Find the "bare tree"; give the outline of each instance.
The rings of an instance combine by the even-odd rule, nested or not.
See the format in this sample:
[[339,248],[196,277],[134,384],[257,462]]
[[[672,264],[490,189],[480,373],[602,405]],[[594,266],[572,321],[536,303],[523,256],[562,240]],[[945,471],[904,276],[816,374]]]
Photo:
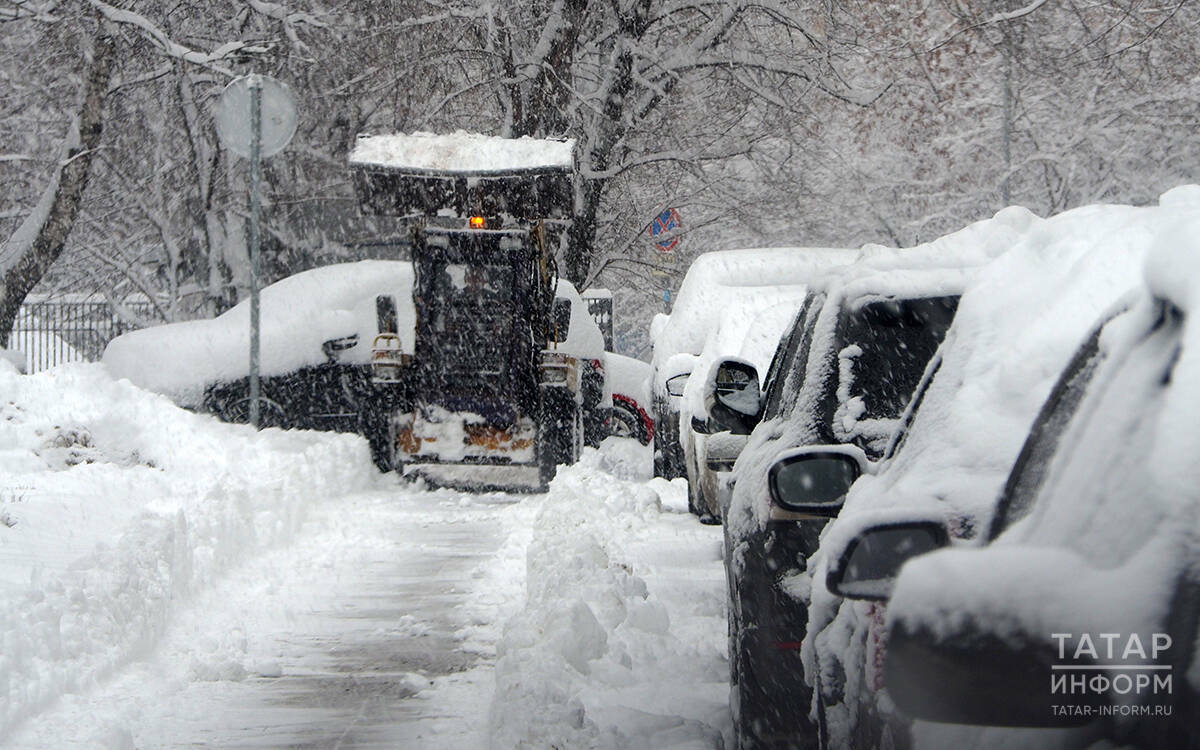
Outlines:
[[0,345],[6,346],[21,303],[62,253],[77,217],[103,131],[105,101],[116,57],[114,39],[102,29],[95,36],[86,71],[82,101],[63,145],[63,155],[35,208],[0,249]]

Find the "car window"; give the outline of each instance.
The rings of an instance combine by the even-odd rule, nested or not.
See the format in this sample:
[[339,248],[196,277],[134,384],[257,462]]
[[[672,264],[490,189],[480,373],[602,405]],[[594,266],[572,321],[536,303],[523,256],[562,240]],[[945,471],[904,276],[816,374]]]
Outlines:
[[830,422],[837,441],[857,444],[872,457],[881,457],[922,376],[949,329],[957,309],[957,295],[920,298],[855,301],[846,306],[839,321],[836,352],[837,364],[833,411]]
[[989,530],[988,539],[993,539],[1014,523],[1029,514],[1035,497],[1045,478],[1047,469],[1062,435],[1077,409],[1102,357],[1098,342],[1104,325],[1097,327],[1075,354],[1056,383],[1038,415],[1011,471],[997,504],[997,510]]
[[[1079,348],[1063,372],[1034,423],[998,500],[996,513],[989,528],[988,539],[993,539],[1030,514],[1050,473],[1053,458],[1059,453],[1061,441],[1077,414],[1107,353],[1100,346],[1100,338],[1105,328],[1119,313],[1105,319]],[[1178,327],[1180,318],[1169,306],[1163,305],[1160,315],[1147,334],[1148,339],[1166,327]],[[1160,386],[1166,386],[1177,350],[1177,345],[1168,358],[1165,372],[1154,375],[1160,378]]]
[[[817,294],[807,300],[805,308],[798,314],[792,330],[788,336],[786,344],[777,355],[779,366],[774,376],[769,379],[763,418],[771,419],[790,412],[803,384],[808,354],[816,321],[824,305],[825,295]],[[773,361],[772,368],[777,367]]]
[[912,423],[922,404],[928,390],[943,362],[943,356],[940,351],[927,366],[925,374],[917,387],[883,456],[885,459],[893,457],[901,450],[911,430]]
[[790,361],[790,357],[798,344],[799,336],[791,333],[800,329],[812,296],[807,296],[800,305],[792,319],[792,323],[781,338],[774,353],[767,372],[762,381],[763,392],[769,400],[771,391],[774,384],[778,379],[786,361]]

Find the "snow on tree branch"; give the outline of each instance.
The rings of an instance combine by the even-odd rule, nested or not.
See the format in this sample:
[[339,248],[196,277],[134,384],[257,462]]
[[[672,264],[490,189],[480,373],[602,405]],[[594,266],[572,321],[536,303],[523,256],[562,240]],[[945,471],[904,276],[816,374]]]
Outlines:
[[147,39],[157,46],[164,55],[211,69],[230,77],[237,75],[233,71],[218,64],[236,53],[265,53],[267,49],[240,41],[231,41],[219,46],[211,52],[203,52],[191,49],[174,41],[163,31],[143,15],[127,10],[116,8],[100,0],[87,0],[89,4],[97,10],[108,20],[114,23],[134,27],[142,31]]

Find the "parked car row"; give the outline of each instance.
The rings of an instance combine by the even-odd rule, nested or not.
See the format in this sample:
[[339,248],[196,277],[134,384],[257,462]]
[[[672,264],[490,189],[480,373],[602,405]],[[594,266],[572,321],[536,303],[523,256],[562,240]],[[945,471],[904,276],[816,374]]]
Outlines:
[[1096,742],[1143,747],[1200,747],[1200,662],[1194,657],[1200,619],[1200,492],[1197,488],[1196,351],[1189,354],[1188,311],[1200,282],[1200,187],[1167,192],[1156,207],[1091,206],[1043,220],[1017,208],[911,251],[876,252],[854,264],[814,274],[761,382],[757,365],[735,355],[715,359],[711,375],[688,380],[704,398],[700,430],[750,433],[731,468],[725,455],[711,464],[724,474],[719,495],[725,533],[732,708],[737,748],[1084,747]]

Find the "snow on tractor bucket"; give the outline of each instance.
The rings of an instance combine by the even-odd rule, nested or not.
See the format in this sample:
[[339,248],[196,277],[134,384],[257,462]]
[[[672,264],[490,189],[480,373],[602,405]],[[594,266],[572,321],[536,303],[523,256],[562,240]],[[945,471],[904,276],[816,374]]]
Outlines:
[[436,135],[428,133],[359,136],[349,159],[354,185],[362,211],[379,215],[404,216],[502,217],[528,225],[539,219],[569,220],[573,206],[574,140],[510,139],[461,133],[450,135]]
[[404,402],[390,413],[387,439],[392,448],[392,467],[403,474],[419,474],[435,482],[480,489],[545,489],[560,463],[572,463],[581,451],[583,419],[577,363],[565,355],[546,357],[543,352],[557,347],[555,233],[562,230],[573,206],[573,141],[506,139],[460,133],[447,136],[420,133],[409,135],[359,137],[349,161],[363,212],[412,216],[413,301],[416,311],[415,351],[407,368],[391,368],[390,353],[376,341],[376,378],[403,377]]

